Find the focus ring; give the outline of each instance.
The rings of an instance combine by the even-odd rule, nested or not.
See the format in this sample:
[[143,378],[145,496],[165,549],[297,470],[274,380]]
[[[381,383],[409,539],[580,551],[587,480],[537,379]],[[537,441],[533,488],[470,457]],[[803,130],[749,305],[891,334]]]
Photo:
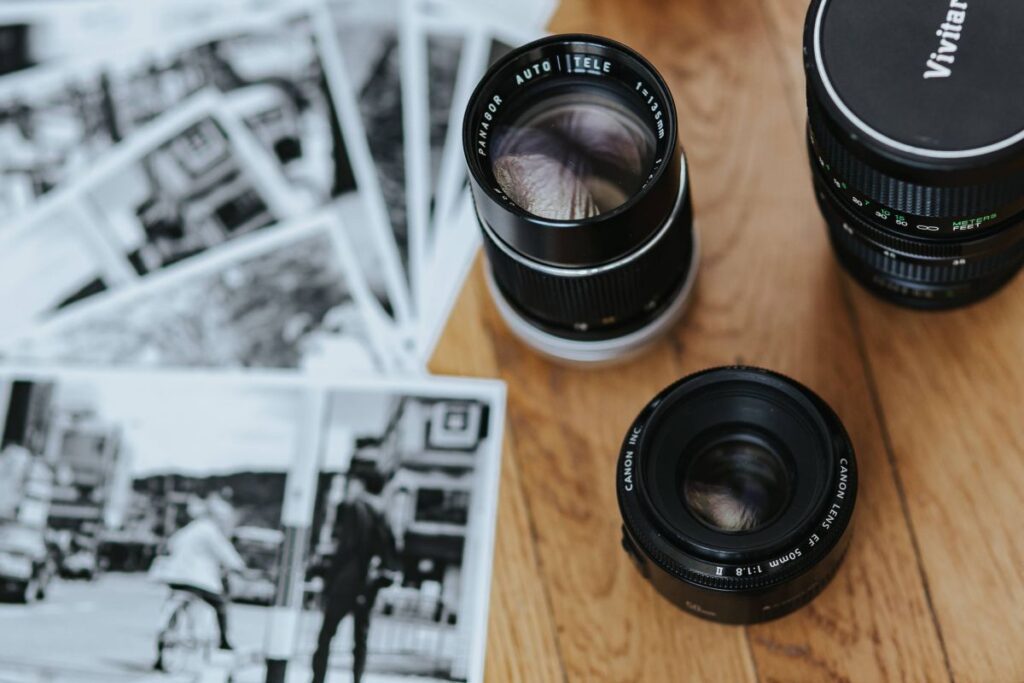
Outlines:
[[691,199],[687,191],[677,217],[666,230],[653,238],[659,242],[628,261],[594,270],[590,275],[553,275],[523,262],[512,254],[508,245],[498,243],[499,238],[485,227],[484,244],[495,282],[509,301],[527,316],[560,333],[584,334],[605,331],[621,333],[622,329],[638,319],[646,320],[649,314],[669,301],[677,286],[685,280],[690,264],[693,246]]
[[937,240],[929,242],[908,239],[875,226],[851,212],[823,181],[816,166],[812,163],[816,196],[821,210],[831,224],[848,226],[865,240],[881,249],[893,251],[909,258],[925,261],[965,259],[973,264],[984,263],[1000,258],[1004,261],[1015,261],[1014,254],[1024,247],[1024,217],[1017,217],[1010,225],[999,231],[973,240],[947,241]]
[[815,152],[821,156],[830,169],[853,187],[886,207],[917,216],[966,218],[993,212],[1004,213],[1007,207],[1017,205],[1024,194],[1024,173],[1007,174],[999,181],[981,185],[943,187],[906,182],[876,169],[853,154],[843,142],[836,138],[825,121],[820,106],[812,103],[809,107],[809,118]]

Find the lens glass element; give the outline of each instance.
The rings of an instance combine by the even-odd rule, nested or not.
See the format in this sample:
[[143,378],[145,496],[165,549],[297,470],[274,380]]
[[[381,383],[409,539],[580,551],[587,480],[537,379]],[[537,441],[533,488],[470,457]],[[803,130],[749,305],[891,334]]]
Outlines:
[[580,85],[560,94],[539,98],[497,133],[492,169],[499,186],[518,207],[539,217],[557,220],[581,220],[612,211],[624,204],[641,189],[653,170],[656,145],[655,133],[640,117],[606,89]]
[[708,445],[693,458],[680,483],[680,492],[686,508],[700,521],[715,530],[727,533],[737,533],[754,531],[763,527],[776,518],[788,504],[791,494],[786,468],[777,454],[757,442],[740,438],[731,438]]

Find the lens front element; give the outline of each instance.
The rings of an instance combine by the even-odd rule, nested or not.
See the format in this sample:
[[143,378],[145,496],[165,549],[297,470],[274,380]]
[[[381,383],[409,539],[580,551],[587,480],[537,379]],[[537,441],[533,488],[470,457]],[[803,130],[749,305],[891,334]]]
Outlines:
[[633,111],[603,88],[578,88],[570,92],[544,97],[526,108],[510,125],[495,129],[493,172],[500,187],[518,207],[540,217],[557,220],[587,219],[616,209],[625,203],[641,189],[652,169],[656,142],[653,131]]
[[711,444],[694,457],[683,478],[681,485],[682,495],[688,510],[703,523],[715,530],[727,533],[740,533],[758,530],[776,518],[789,502],[791,495],[786,469],[780,457],[763,445],[754,440],[733,437]]

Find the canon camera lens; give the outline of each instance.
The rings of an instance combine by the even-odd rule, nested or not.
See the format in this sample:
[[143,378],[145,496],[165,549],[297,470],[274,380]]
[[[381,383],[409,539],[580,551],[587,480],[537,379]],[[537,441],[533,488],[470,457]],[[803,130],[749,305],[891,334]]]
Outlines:
[[817,195],[840,263],[865,287],[890,301],[919,308],[949,308],[976,301],[1000,288],[1020,269],[1024,255],[1024,47],[1017,28],[1024,25],[1024,2],[977,3],[957,0],[817,0],[810,6],[804,38],[809,124],[809,147]]
[[681,315],[694,279],[697,259],[685,162],[677,137],[675,108],[667,86],[649,62],[631,49],[604,38],[584,34],[547,37],[506,54],[490,68],[469,101],[463,133],[472,191],[489,263],[489,281],[496,304],[511,329],[528,343],[552,356],[579,362],[606,361],[636,352],[668,328]]
[[735,367],[707,371],[687,377],[666,389],[644,409],[626,435],[618,462],[617,491],[623,522],[623,545],[641,572],[662,595],[686,611],[718,623],[749,624],[779,617],[798,609],[820,593],[839,567],[849,541],[848,529],[856,498],[857,470],[852,445],[838,417],[823,400],[803,386],[783,376],[760,369]]

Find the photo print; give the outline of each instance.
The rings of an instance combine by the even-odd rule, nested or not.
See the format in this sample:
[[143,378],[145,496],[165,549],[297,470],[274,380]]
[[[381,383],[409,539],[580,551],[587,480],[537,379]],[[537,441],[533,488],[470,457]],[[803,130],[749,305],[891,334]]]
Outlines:
[[0,355],[16,362],[92,367],[113,366],[203,368],[268,368],[351,375],[385,372],[392,368],[386,327],[382,325],[343,229],[333,212],[325,211],[283,224],[238,241],[223,249],[72,307],[8,346]]
[[7,164],[0,160],[0,216],[22,209],[31,199],[74,178],[107,148],[132,137],[138,128],[169,110],[183,99],[206,88],[224,92],[228,109],[245,122],[282,170],[293,191],[296,210],[332,203],[351,232],[350,240],[363,257],[371,289],[386,311],[396,307],[395,296],[404,298],[397,253],[384,224],[374,225],[352,170],[345,133],[341,127],[313,28],[311,11],[302,5],[269,10],[228,12],[197,24],[203,28],[180,31],[142,47],[134,46],[78,63],[23,71],[14,82],[0,82],[0,137],[12,151]]
[[304,570],[314,593],[301,614],[296,659],[310,662],[313,683],[337,680],[481,681],[502,423],[501,390],[496,385],[453,382],[431,386],[395,386],[387,390],[333,390],[327,395],[324,439]]
[[130,35],[135,26],[136,15],[120,10],[116,3],[109,1],[72,0],[41,3],[28,0],[16,0],[0,5],[0,76],[18,72],[60,58],[95,49],[124,30]]
[[[0,643],[0,678],[7,680],[140,681],[164,671],[180,680],[230,680],[259,680],[279,570],[286,482],[309,440],[305,433],[317,428],[307,391],[298,386],[94,373],[14,374],[0,378],[0,407],[4,430],[0,442],[0,507],[0,583],[5,589],[0,611],[5,636]],[[54,648],[53,633],[60,633],[59,647]]]
[[[0,488],[0,619],[6,634],[0,643],[0,678],[7,680],[264,682],[269,670],[289,681],[482,681],[504,403],[502,384],[467,380],[316,382],[278,375],[169,374],[54,370],[31,373],[13,370],[0,375]],[[61,633],[61,648],[53,649],[51,633]]]
[[426,278],[429,245],[433,242],[432,232],[442,162],[451,116],[456,82],[465,42],[466,23],[454,5],[433,0],[402,0],[401,38],[402,88],[405,141],[406,185],[410,249],[410,274],[417,299],[417,312],[423,311],[435,289]]
[[322,18],[321,33],[337,85],[339,114],[344,128],[353,131],[350,154],[356,175],[380,203],[376,206],[377,214],[389,228],[398,251],[405,287],[411,287],[409,222],[406,201],[405,137],[403,119],[400,31],[398,21],[399,0],[384,0],[372,3],[343,0],[330,3]]
[[61,59],[76,57],[110,49],[110,44],[117,44],[120,51],[128,46],[139,47],[153,44],[173,34],[229,14],[237,14],[257,8],[259,0],[219,0],[215,4],[202,0],[176,0],[172,2],[124,3],[119,0],[8,0],[0,6],[0,76],[28,69]]
[[275,165],[247,131],[224,107],[219,94],[204,90],[138,131],[130,140],[110,150],[72,183],[51,195],[0,233],[0,289],[17,294],[0,301],[0,324],[4,336],[13,335],[29,323],[49,316],[58,309],[188,259],[234,239],[277,223],[293,211],[290,192]]

